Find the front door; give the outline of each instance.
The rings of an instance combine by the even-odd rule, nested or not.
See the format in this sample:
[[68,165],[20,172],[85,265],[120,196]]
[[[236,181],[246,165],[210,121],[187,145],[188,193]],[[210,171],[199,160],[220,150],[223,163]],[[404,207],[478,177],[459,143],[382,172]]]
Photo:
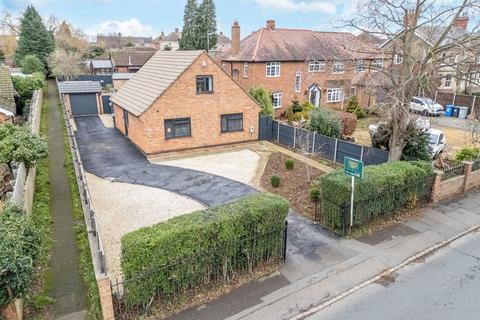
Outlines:
[[125,131],[125,137],[129,138],[128,137],[128,111],[124,109],[123,112],[124,123]]
[[321,94],[320,89],[319,87],[315,85],[316,86],[311,87],[309,91],[310,96],[309,100],[311,104],[312,104],[316,107],[319,107],[320,105],[320,100]]

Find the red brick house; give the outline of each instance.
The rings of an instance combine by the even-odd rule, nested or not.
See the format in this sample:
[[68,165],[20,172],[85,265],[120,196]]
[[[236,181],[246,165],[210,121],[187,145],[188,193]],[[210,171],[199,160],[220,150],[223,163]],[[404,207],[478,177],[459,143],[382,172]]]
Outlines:
[[220,59],[225,70],[246,90],[252,87],[259,86],[268,89],[272,94],[274,106],[278,115],[285,111],[290,102],[294,99],[311,101],[314,105],[339,109],[343,107],[344,101],[356,91],[352,86],[352,78],[355,73],[369,72],[372,66],[383,68],[383,57],[379,49],[361,40],[352,34],[344,32],[320,32],[309,30],[276,28],[275,21],[269,20],[264,28],[258,30],[240,41],[240,25],[235,21],[232,27],[232,42],[231,49],[224,54]]
[[258,115],[261,107],[204,51],[158,51],[138,72],[134,77],[123,85],[111,98],[114,106],[115,127],[127,137],[144,153],[148,155],[165,152],[258,140]]
[[110,55],[116,73],[135,73],[155,54],[156,50],[136,50],[124,49],[126,50],[112,51]]

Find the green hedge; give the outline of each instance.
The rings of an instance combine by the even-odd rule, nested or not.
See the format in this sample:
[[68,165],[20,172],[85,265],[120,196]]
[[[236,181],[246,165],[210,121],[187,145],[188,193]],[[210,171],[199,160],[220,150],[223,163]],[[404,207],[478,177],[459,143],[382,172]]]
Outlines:
[[183,292],[199,285],[206,284],[212,279],[225,278],[225,281],[237,271],[246,267],[251,272],[251,268],[267,260],[272,260],[281,257],[282,239],[282,232],[289,205],[285,199],[268,193],[258,193],[227,204],[176,217],[166,222],[132,232],[122,237],[122,268],[126,281],[124,282],[125,298],[128,303],[138,304],[148,302],[156,291],[165,297]]
[[[356,179],[354,213],[354,224],[360,224],[389,213],[398,208],[404,206],[410,201],[421,198],[428,189],[427,177],[432,174],[433,168],[429,163],[416,161],[412,162],[399,161],[365,167],[363,179]],[[338,229],[342,224],[342,213],[349,208],[351,193],[351,177],[346,175],[341,169],[321,176],[318,182],[320,190],[321,208],[326,224]]]

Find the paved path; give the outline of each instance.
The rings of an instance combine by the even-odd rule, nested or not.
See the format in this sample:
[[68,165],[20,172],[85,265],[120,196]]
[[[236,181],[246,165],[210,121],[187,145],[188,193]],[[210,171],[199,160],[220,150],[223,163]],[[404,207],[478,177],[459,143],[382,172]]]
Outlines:
[[75,240],[74,222],[72,206],[72,200],[65,166],[63,124],[63,117],[60,108],[56,85],[51,80],[48,84],[48,131],[49,173],[51,201],[51,207],[53,219],[52,235],[54,242],[50,268],[52,283],[49,295],[55,299],[54,308],[55,317],[64,317],[68,319],[79,319],[78,314],[85,316],[86,303],[85,288],[79,272],[79,258]]
[[85,170],[102,178],[109,179],[115,179],[116,181],[144,185],[163,189],[187,196],[208,206],[212,206],[228,202],[252,193],[258,192],[257,190],[245,184],[219,176],[189,169],[150,163],[141,152],[115,129],[105,127],[97,116],[75,117],[77,129],[76,136]]
[[308,320],[382,320],[386,319],[397,320],[405,319],[416,320],[442,320],[453,319],[476,320],[480,318],[479,291],[480,293],[480,233],[476,232],[458,240],[429,257],[423,262],[410,265],[400,270],[393,278],[372,284],[341,301],[327,308],[308,318]]

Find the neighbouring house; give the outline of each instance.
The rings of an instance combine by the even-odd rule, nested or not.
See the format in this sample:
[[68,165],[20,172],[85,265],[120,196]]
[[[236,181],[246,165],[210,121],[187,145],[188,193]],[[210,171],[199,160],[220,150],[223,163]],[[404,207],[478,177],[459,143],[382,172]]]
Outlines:
[[14,61],[15,51],[17,47],[17,40],[16,35],[11,35],[3,34],[1,35],[0,36],[0,50],[4,52],[5,58],[5,63],[10,66],[12,67],[14,65]]
[[140,70],[134,77],[123,85],[121,89],[110,98],[114,105],[115,127],[145,154],[149,155],[173,151],[258,140],[258,117],[261,107],[204,51],[158,51]]
[[58,82],[58,87],[61,98],[69,114],[73,116],[81,116],[88,115],[103,114],[103,104],[101,96],[101,85],[99,81],[65,81],[63,82]]
[[156,49],[159,50],[178,50],[179,48],[179,42],[181,38],[181,32],[179,28],[175,28],[175,31],[170,33],[166,36],[163,31],[161,33],[159,37],[158,37],[153,41]]
[[9,122],[13,124],[16,113],[15,92],[10,74],[9,67],[5,65],[0,66],[0,123]]
[[[480,92],[480,34],[468,31],[469,16],[465,14],[461,14],[454,22],[452,28],[448,31],[446,37],[438,44],[442,47],[445,48],[451,45],[451,49],[442,49],[436,60],[441,63],[441,67],[437,71],[437,88],[439,92],[456,93],[464,93],[471,94]],[[421,59],[425,56],[427,49],[428,51],[437,43],[441,36],[446,30],[447,26],[434,26],[423,24],[415,28],[413,38],[413,46],[416,50],[413,53],[414,57]],[[401,43],[397,39],[402,36],[415,16],[415,11],[408,11],[404,17],[404,28],[382,44],[380,48],[391,56],[392,60],[392,66],[401,65],[403,59],[402,54]]]
[[153,47],[153,42],[152,37],[141,37],[123,36],[119,35],[110,35],[106,36],[102,35],[97,35],[96,44],[103,48],[107,51],[113,49],[122,49],[128,47],[140,48],[145,47]]
[[92,59],[94,60],[90,60],[89,67],[89,69],[91,73],[97,75],[102,74],[112,74],[115,68],[115,67],[110,59]]
[[148,50],[149,51],[130,50],[125,50],[113,51],[110,53],[111,59],[115,69],[115,73],[135,73],[154,55],[156,51]]
[[232,27],[232,41],[231,48],[220,59],[225,70],[246,90],[258,86],[266,88],[271,92],[276,115],[281,115],[293,99],[308,100],[315,105],[329,108],[342,109],[345,101],[355,90],[352,86],[352,78],[355,73],[374,72],[384,67],[383,54],[375,47],[359,39],[351,33],[343,32],[320,32],[309,30],[276,28],[275,20],[268,20],[266,26],[240,40],[240,24],[235,21]]
[[218,37],[217,43],[215,47],[215,51],[225,51],[231,48],[231,39],[226,36],[223,32],[219,32]]
[[361,32],[358,36],[357,34],[357,38],[378,48],[379,48],[385,43],[386,39],[378,35],[377,35],[370,33],[365,32]]
[[115,91],[118,91],[128,80],[132,79],[135,74],[136,73],[113,73],[112,76],[113,88],[114,86]]

